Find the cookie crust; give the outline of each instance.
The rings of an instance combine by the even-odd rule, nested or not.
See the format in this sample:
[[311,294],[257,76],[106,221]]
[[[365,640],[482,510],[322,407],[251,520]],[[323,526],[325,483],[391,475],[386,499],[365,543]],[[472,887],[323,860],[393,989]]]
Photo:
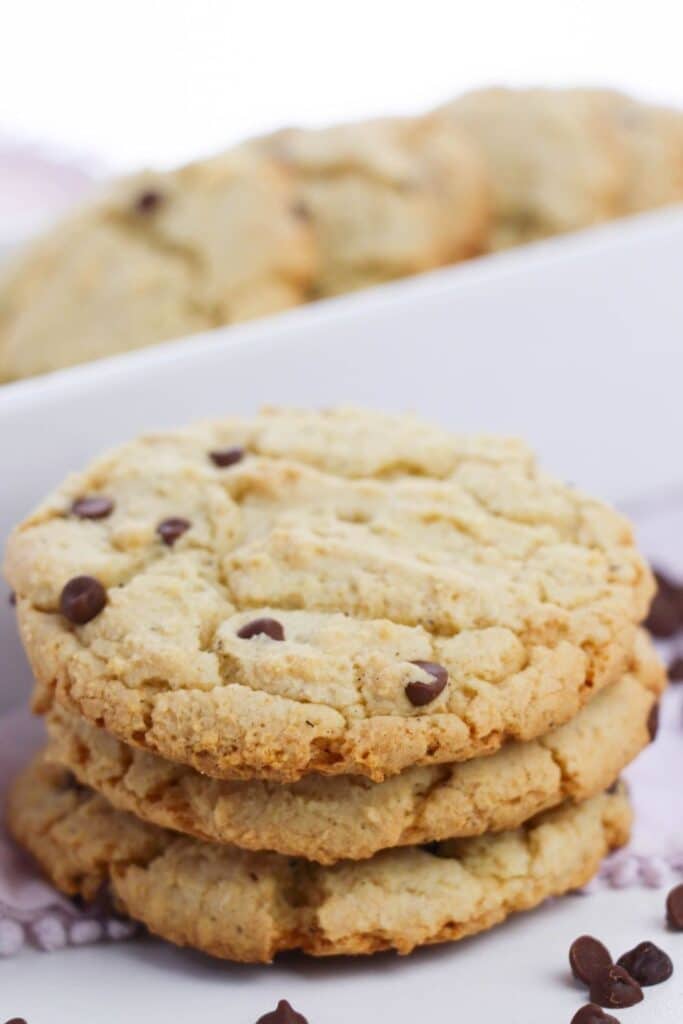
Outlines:
[[456,940],[497,924],[510,914],[587,883],[608,850],[627,841],[632,816],[623,790],[545,814],[519,830],[443,844],[434,853],[415,847],[386,851],[364,862],[344,862],[329,868],[273,854],[258,854],[179,837],[112,808],[103,798],[75,785],[70,774],[37,760],[15,784],[10,798],[9,821],[14,836],[32,853],[55,884],[67,893],[92,897],[104,883],[109,885],[121,908],[164,939],[224,958],[249,962],[270,960],[279,952],[295,948],[316,956],[371,953],[392,948],[405,955],[420,945]]
[[[506,739],[530,740],[567,721],[599,690],[620,678],[632,663],[637,624],[645,615],[654,589],[651,574],[636,550],[629,525],[612,510],[543,474],[524,445],[506,439],[458,437],[409,417],[344,409],[320,413],[270,410],[251,420],[229,420],[133,441],[69,480],[10,537],[5,570],[17,598],[18,625],[37,681],[36,709],[62,703],[123,740],[217,777],[265,777],[290,782],[309,772],[365,775],[377,781],[415,765],[464,760],[497,750]],[[60,593],[69,578],[85,574],[96,577],[107,590],[107,605],[92,621],[78,627],[59,613]],[[447,687],[424,707],[412,704],[405,692],[410,681],[430,682],[424,663],[438,663],[448,671]],[[106,492],[115,502],[107,518],[85,521],[69,513],[74,499]],[[242,640],[239,631],[258,618],[276,619],[285,633],[282,643],[262,635]],[[155,527],[172,515],[193,523],[170,547],[161,541]],[[238,445],[244,456],[227,470],[213,464],[209,452]]]
[[310,775],[296,783],[281,785],[259,780],[237,781],[217,780],[124,744],[72,713],[56,705],[48,717],[49,743],[46,758],[71,770],[79,781],[103,795],[115,808],[135,814],[144,821],[210,841],[257,851],[269,850],[326,864],[345,859],[356,860],[370,857],[382,849],[478,835],[516,828],[538,813],[567,801],[578,803],[605,790],[651,740],[647,720],[664,684],[663,671],[653,651],[644,649],[645,657],[636,674],[629,674],[599,694],[567,724],[534,741],[510,744],[494,755],[458,764],[412,768],[379,784],[360,777]]

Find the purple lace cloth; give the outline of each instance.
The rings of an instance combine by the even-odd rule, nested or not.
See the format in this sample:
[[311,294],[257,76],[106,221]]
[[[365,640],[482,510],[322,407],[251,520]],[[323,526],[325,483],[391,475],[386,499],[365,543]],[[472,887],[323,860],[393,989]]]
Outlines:
[[[29,942],[42,950],[54,950],[69,945],[80,945],[108,939],[113,940],[127,938],[137,930],[133,923],[113,915],[103,904],[85,908],[59,894],[41,875],[33,861],[11,841],[3,820],[0,824],[0,956],[13,955]],[[0,718],[0,799],[4,805],[8,785],[19,769],[42,744],[42,727],[27,711],[18,710]]]
[[65,158],[62,154],[48,152],[38,146],[0,135],[0,256],[7,246],[12,247],[42,230],[78,202],[93,189],[94,174],[99,170],[91,160]]
[[638,885],[653,887],[671,886],[683,880],[683,822],[681,815],[680,779],[683,773],[683,684],[673,684],[662,700],[659,733],[656,740],[624,774],[629,784],[635,811],[635,821],[631,844],[606,860],[597,879],[587,887],[587,892],[604,883],[616,889]]
[[[631,845],[606,860],[599,877],[588,889],[606,883],[618,889],[640,884],[655,887],[683,882],[683,803],[680,780],[683,776],[683,683],[673,683],[661,702],[660,727],[657,740],[626,772],[635,808],[635,824]],[[681,523],[683,519],[683,486],[673,486],[669,492],[656,494],[622,505],[622,509],[636,525],[639,544],[652,563],[679,581],[683,579],[683,545],[681,541]],[[683,633],[675,638],[657,645],[666,665],[676,656],[683,655]]]

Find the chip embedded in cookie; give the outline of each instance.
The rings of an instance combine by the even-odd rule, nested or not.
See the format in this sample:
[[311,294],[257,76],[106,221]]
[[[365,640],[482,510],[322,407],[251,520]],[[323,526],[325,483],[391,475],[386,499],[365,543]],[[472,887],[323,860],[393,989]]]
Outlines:
[[[411,417],[344,409],[323,412],[268,410],[252,419],[231,419],[140,439],[105,456],[80,475],[72,477],[11,535],[5,563],[22,635],[38,684],[36,707],[67,706],[122,740],[217,777],[264,777],[290,782],[307,773],[360,774],[379,781],[414,765],[443,764],[493,752],[509,739],[528,741],[567,721],[598,691],[622,677],[633,661],[637,624],[645,616],[653,589],[652,576],[637,551],[629,525],[611,509],[542,473],[525,445],[505,438],[456,436]],[[106,517],[84,518],[76,511],[79,499],[105,493],[112,506]],[[239,460],[215,460],[216,451],[240,450]]]

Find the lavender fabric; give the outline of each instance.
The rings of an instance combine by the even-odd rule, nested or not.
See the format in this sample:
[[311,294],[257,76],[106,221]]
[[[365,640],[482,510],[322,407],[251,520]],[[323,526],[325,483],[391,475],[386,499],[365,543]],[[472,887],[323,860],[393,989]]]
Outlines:
[[95,178],[102,172],[91,159],[76,158],[0,134],[0,256],[45,228],[93,191]]
[[[114,915],[103,901],[86,908],[64,897],[43,879],[35,864],[9,837],[4,822],[0,820],[0,957],[18,953],[27,943],[46,951],[55,950],[68,945],[80,945],[105,940],[118,940],[130,937],[138,929],[134,923]],[[11,780],[42,743],[43,732],[41,724],[30,716],[29,711],[19,710],[0,717],[0,799],[4,805],[8,786]]]
[[[606,860],[598,877],[585,891],[604,885],[619,889],[640,885],[657,888],[683,881],[683,817],[681,810],[680,779],[683,775],[683,683],[672,683],[661,704],[659,733],[656,741],[626,772],[635,808],[635,824],[631,845]],[[683,545],[681,541],[681,523],[683,519],[683,485],[676,485],[666,492],[643,496],[631,502],[622,503],[622,510],[635,523],[639,544],[654,566],[665,570],[674,580],[683,581]],[[675,657],[683,654],[683,633],[671,640],[659,643],[658,648],[666,665]]]

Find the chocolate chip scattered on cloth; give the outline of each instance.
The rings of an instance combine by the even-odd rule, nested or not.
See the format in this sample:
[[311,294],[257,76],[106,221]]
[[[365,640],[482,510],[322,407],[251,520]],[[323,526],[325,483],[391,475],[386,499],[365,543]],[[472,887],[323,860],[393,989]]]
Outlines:
[[591,1001],[602,1007],[611,1008],[624,1008],[632,1006],[643,1000],[642,989],[623,967],[617,965],[603,966],[593,974],[590,984],[589,991]]
[[592,1021],[609,1020],[600,1008],[604,1007],[625,1008],[643,1000],[641,987],[657,985],[669,979],[673,973],[673,965],[668,955],[651,941],[644,941],[621,956],[615,965],[607,948],[597,939],[586,934],[575,939],[569,950],[569,962],[573,976],[589,988],[591,1003],[583,1007],[574,1017],[572,1024],[576,1021],[588,1024]]
[[619,1024],[619,1020],[611,1015],[606,1013],[601,1007],[594,1003],[590,1003],[585,1005],[578,1010],[576,1014],[572,1017],[571,1024]]
[[645,625],[653,635],[659,639],[667,639],[674,636],[683,629],[683,588],[660,569],[655,571],[655,577],[657,588]]
[[643,987],[657,985],[669,979],[673,973],[673,965],[669,956],[651,941],[644,941],[631,950],[619,957],[617,963],[626,970],[635,981]]
[[683,885],[677,885],[668,893],[666,904],[666,914],[668,925],[672,930],[679,931],[683,931]]
[[591,936],[585,935],[575,940],[570,947],[569,956],[570,967],[575,978],[585,984],[590,985],[594,977],[601,971],[611,966],[613,962],[611,955],[604,945],[597,939]]
[[677,656],[669,663],[668,670],[668,677],[671,682],[683,682],[683,657]]
[[280,1000],[275,1010],[265,1014],[259,1018],[256,1024],[308,1024],[307,1019],[301,1014],[295,1010],[287,1000]]

